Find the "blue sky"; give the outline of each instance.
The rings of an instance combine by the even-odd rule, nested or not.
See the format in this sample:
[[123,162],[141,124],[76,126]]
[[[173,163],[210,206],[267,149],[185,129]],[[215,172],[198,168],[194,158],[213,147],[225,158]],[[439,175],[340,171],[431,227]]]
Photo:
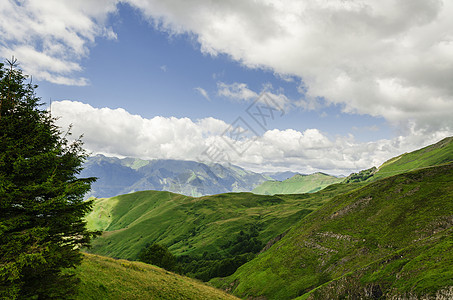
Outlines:
[[[269,69],[245,67],[224,54],[214,56],[201,53],[199,43],[187,34],[171,36],[167,33],[158,30],[143,19],[139,12],[128,5],[119,5],[118,12],[110,17],[110,23],[117,36],[117,40],[98,39],[90,50],[90,56],[83,61],[84,71],[79,75],[89,79],[89,85],[80,87],[52,84],[45,81],[38,81],[40,88],[37,93],[44,99],[81,101],[96,107],[123,108],[132,114],[138,114],[146,118],[157,116],[172,117],[187,117],[194,119],[212,117],[231,122],[243,113],[250,103],[246,102],[232,101],[226,97],[218,95],[218,82],[232,83],[237,82],[246,83],[249,89],[260,92],[266,84],[271,84],[274,90],[282,89],[287,97],[297,100],[305,97],[297,90],[301,80],[296,77],[289,83]],[[361,142],[390,136],[390,129],[381,118],[373,118],[367,115],[345,114],[341,113],[341,105],[323,108],[315,111],[305,111],[301,109],[291,110],[282,118],[278,118],[271,128],[304,130],[308,128],[317,128],[332,135],[340,134],[345,135],[352,131]],[[367,130],[358,130],[354,127],[368,128],[374,127],[373,137],[369,137]],[[207,93],[210,100],[202,96],[196,88],[203,88]]]
[[[216,3],[209,1],[109,1],[43,1],[29,0],[21,3],[8,1],[0,5],[0,34],[0,55],[7,58],[13,55],[18,58],[25,72],[32,75],[39,86],[37,92],[44,102],[53,101],[52,112],[61,117],[59,121],[63,128],[73,123],[74,135],[84,134],[85,147],[93,153],[146,158],[202,159],[205,149],[219,148],[231,162],[257,171],[290,170],[308,173],[318,171],[342,174],[378,165],[392,156],[424,146],[451,134],[453,126],[449,112],[453,111],[452,91],[447,78],[453,76],[453,31],[448,16],[453,6],[447,2],[429,3],[417,1],[403,5],[397,1],[386,0],[382,5],[369,1],[352,2],[344,1],[245,1],[241,4],[230,1]],[[262,128],[247,111],[265,103],[254,102],[262,92],[269,94],[276,113]],[[256,132],[244,140],[234,140],[228,133],[237,120],[245,121],[247,129]]]

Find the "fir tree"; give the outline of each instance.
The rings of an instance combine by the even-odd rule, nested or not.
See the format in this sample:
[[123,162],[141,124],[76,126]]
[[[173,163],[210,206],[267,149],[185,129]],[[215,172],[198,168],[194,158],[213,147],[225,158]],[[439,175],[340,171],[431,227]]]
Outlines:
[[87,246],[96,233],[88,231],[83,217],[90,211],[92,202],[83,200],[84,194],[89,190],[94,178],[80,179],[76,177],[86,156],[80,139],[73,142],[68,141],[68,134],[63,135],[50,113],[41,108],[40,100],[35,93],[36,85],[32,84],[17,66],[14,59],[6,65],[0,63],[0,298],[15,299],[56,299],[69,298],[75,293],[78,281],[71,270],[81,263],[82,256],[80,249]]

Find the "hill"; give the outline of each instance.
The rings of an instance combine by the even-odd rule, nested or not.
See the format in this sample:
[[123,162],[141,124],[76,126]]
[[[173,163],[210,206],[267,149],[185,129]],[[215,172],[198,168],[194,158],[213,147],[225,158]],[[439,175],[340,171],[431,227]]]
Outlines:
[[[90,252],[107,256],[135,260],[139,252],[148,244],[158,243],[169,248],[174,255],[187,260],[212,260],[211,265],[215,265],[226,258],[234,259],[236,267],[252,257],[240,255],[249,253],[254,254],[263,248],[266,243],[285,232],[293,225],[337,194],[357,188],[360,184],[336,184],[317,193],[294,195],[257,195],[250,193],[231,193],[195,198],[163,191],[145,191],[103,199],[95,199],[94,209],[87,217],[89,228],[105,231],[103,235],[94,240]],[[198,278],[206,280],[213,276],[209,270],[212,266],[195,266],[189,271]],[[251,250],[249,245],[255,245]]]
[[169,191],[195,197],[228,192],[250,191],[256,186],[271,178],[266,176],[246,170],[232,164],[202,163],[193,161],[171,160],[144,160],[133,158],[126,158],[122,159],[97,155],[87,159],[80,177],[98,177],[97,181],[92,184],[92,190],[88,196],[99,197],[112,197],[117,195],[146,190]]
[[345,179],[344,183],[352,182],[369,181],[367,182],[375,181],[379,179],[422,168],[450,163],[453,162],[453,137],[448,137],[434,144],[412,152],[403,154],[387,161],[378,168],[374,167],[357,173],[353,173]]
[[453,217],[453,163],[434,167],[426,168],[378,180],[358,189],[337,196],[294,226],[286,236],[268,250],[242,266],[232,275],[226,278],[212,280],[216,285],[224,288],[243,298],[258,297],[265,299],[290,299],[300,296],[300,299],[381,298],[416,297],[439,294],[453,295],[453,240],[452,235]]
[[165,271],[166,270],[142,263],[123,260],[115,260],[110,258],[88,254],[85,254],[82,265],[77,268],[77,273],[81,280],[79,293],[76,299],[106,299],[135,299],[225,299],[238,299],[233,296],[189,278]]
[[310,175],[303,175],[297,174],[290,178],[283,181],[266,181],[251,191],[254,192],[252,193],[265,195],[286,194],[290,194],[311,193],[316,192],[332,184],[341,182],[345,178],[340,178],[326,174],[318,172]]
[[285,231],[303,217],[319,207],[340,191],[347,191],[353,189],[355,185],[338,185],[314,194],[288,195],[257,195],[250,193],[229,193],[196,198],[162,191],[144,191],[108,198],[96,199],[92,212],[87,217],[89,229],[103,230],[104,234],[93,241],[90,251],[97,254],[126,259],[136,259],[138,253],[146,244],[160,243],[170,248],[173,254],[180,255],[187,254],[202,255],[205,251],[212,252],[221,251],[221,245],[238,234],[252,227],[258,230],[258,238],[264,243]]
[[380,166],[378,170],[370,180],[376,180],[382,178],[421,168],[449,163],[453,162],[453,137],[449,137],[442,140],[437,143],[412,152],[403,154],[399,156],[389,160]]

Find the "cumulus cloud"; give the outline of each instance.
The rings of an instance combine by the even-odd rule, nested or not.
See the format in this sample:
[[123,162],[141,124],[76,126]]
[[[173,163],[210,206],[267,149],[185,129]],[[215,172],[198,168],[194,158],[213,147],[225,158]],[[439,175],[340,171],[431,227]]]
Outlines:
[[313,100],[322,97],[329,103],[342,105],[345,112],[382,116],[391,122],[402,125],[408,130],[413,121],[418,129],[440,130],[453,127],[453,119],[450,115],[453,110],[453,38],[453,2],[446,0],[389,0],[377,1],[371,0],[347,1],[329,0],[307,1],[290,0],[282,1],[215,1],[201,0],[186,2],[180,1],[128,0],[161,29],[176,33],[190,32],[196,36],[204,52],[214,55],[225,53],[249,67],[269,68],[284,76],[291,74],[301,78],[306,89],[306,97]]
[[37,78],[59,84],[74,85],[87,85],[88,78],[78,77],[74,74],[83,70],[79,60],[89,54],[89,46],[95,42],[96,37],[116,38],[115,33],[105,25],[108,14],[116,11],[116,5],[117,1],[109,0],[92,1],[88,0],[75,1],[67,0],[48,0],[44,1],[36,0],[14,1],[8,0],[0,2],[0,56],[5,57],[15,56],[21,63],[22,67],[26,73],[31,74]]
[[344,174],[382,164],[385,160],[400,154],[436,142],[452,132],[428,133],[424,131],[418,131],[414,128],[410,137],[399,137],[389,140],[385,139],[373,142],[361,143],[354,140],[353,136],[340,136],[332,138],[317,129],[307,129],[302,132],[290,129],[284,130],[275,129],[266,131],[263,135],[241,139],[227,133],[230,124],[214,118],[206,118],[194,121],[188,118],[162,117],[144,118],[138,115],[132,115],[123,109],[95,108],[88,104],[72,101],[59,101],[52,104],[52,115],[59,117],[58,124],[63,130],[73,123],[73,136],[77,137],[83,134],[84,147],[95,154],[99,153],[116,156],[127,156],[148,159],[172,159],[195,160],[210,162],[228,162],[257,171],[290,170],[306,173],[321,171],[333,174]]
[[[453,133],[453,87],[453,2],[448,0],[328,0],[306,1],[291,0],[277,1],[218,1],[198,0],[190,1],[126,0],[120,2],[128,3],[142,12],[144,16],[160,30],[173,34],[190,33],[200,43],[202,52],[214,55],[224,53],[248,67],[270,70],[287,80],[300,80],[300,90],[305,96],[305,100],[289,99],[282,93],[269,91],[271,98],[283,107],[289,103],[309,110],[319,108],[320,103],[341,105],[344,112],[382,116],[401,130],[396,138],[366,143],[355,142],[353,136],[331,137],[315,129],[308,129],[302,132],[287,130],[268,131],[248,146],[248,150],[240,157],[231,151],[231,144],[239,145],[248,141],[235,142],[221,137],[228,123],[213,119],[197,120],[158,117],[147,119],[131,115],[124,110],[98,109],[76,102],[56,102],[52,109],[63,116],[60,124],[74,123],[74,133],[84,133],[86,144],[91,151],[148,158],[194,159],[208,147],[216,145],[225,153],[231,153],[233,162],[255,168],[293,168],[300,171],[321,170],[344,173],[378,164],[394,155],[428,144]],[[0,55],[4,57],[17,56],[25,72],[54,83],[73,85],[86,85],[90,80],[76,75],[82,70],[81,60],[89,54],[89,49],[99,37],[115,39],[116,35],[107,24],[108,16],[117,10],[118,0],[48,0],[44,1],[34,0],[14,1],[0,1]],[[258,93],[242,83],[218,83],[219,94],[240,101],[251,101]]]
[[[345,112],[382,116],[409,132],[413,123],[420,130],[425,129],[431,131],[453,129],[453,119],[450,115],[453,110],[453,20],[453,2],[448,0],[328,0],[306,1],[293,0],[277,1],[220,1],[198,0],[191,1],[125,0],[120,3],[127,3],[136,8],[157,28],[171,34],[190,33],[200,43],[202,51],[213,55],[224,53],[248,67],[269,69],[287,80],[300,80],[306,100],[297,104],[307,109],[315,109],[322,98],[327,104],[340,104]],[[14,1],[9,0],[0,2],[0,55],[4,57],[17,56],[26,72],[42,79],[61,84],[86,85],[89,79],[73,75],[82,70],[81,59],[89,54],[89,48],[97,37],[115,38],[115,34],[107,25],[108,16],[117,10],[118,0],[81,1],[61,0],[36,0]],[[246,87],[234,86],[226,89],[234,97],[249,99],[254,94]]]

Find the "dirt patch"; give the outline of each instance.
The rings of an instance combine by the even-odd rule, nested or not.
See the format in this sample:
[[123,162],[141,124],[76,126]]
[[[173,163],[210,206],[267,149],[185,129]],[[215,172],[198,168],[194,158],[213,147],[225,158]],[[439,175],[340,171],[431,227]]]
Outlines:
[[368,205],[368,204],[372,199],[371,195],[370,197],[369,195],[368,197],[362,198],[347,206],[331,215],[330,218],[332,219],[343,216],[355,210],[359,210],[362,209]]

